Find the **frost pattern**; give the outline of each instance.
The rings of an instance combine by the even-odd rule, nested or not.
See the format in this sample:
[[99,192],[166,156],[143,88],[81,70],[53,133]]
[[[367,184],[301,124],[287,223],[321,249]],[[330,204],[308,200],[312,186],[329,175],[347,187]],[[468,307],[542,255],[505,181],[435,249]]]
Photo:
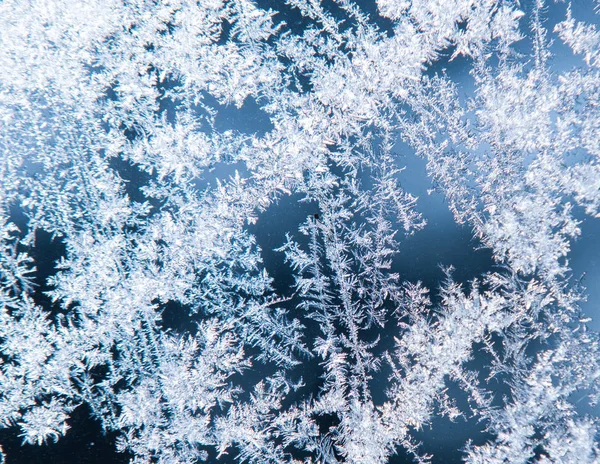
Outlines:
[[[5,1],[0,4],[0,299],[0,418],[3,427],[17,427],[24,443],[41,444],[66,435],[72,411],[86,403],[105,431],[118,431],[117,450],[131,452],[134,463],[191,463],[232,454],[242,462],[385,463],[402,448],[420,462],[429,460],[414,435],[437,416],[477,418],[493,437],[488,443],[465,443],[464,460],[471,463],[591,463],[600,460],[597,417],[576,411],[574,392],[595,404],[600,397],[599,334],[589,329],[578,305],[584,296],[569,276],[569,245],[581,232],[574,208],[600,218],[600,32],[566,7],[564,20],[548,31],[545,14],[562,5],[494,0],[376,0],[378,17],[351,0],[286,0],[278,13],[253,0],[89,1]],[[469,224],[482,245],[492,250],[497,267],[464,287],[454,281],[450,267],[435,299],[428,288],[393,271],[405,238],[427,227],[412,195],[397,181],[402,168],[393,145],[399,137],[426,161],[428,173],[444,196],[457,222]],[[277,290],[253,231],[267,210],[287,196],[315,209],[277,250],[293,274],[293,286]],[[66,248],[46,282],[39,282],[35,251],[41,230]],[[220,115],[253,106],[270,121],[263,134],[223,128]],[[474,90],[464,101],[458,83],[438,67],[448,57],[469,67]],[[567,71],[552,67],[552,40],[558,40],[583,61]],[[303,367],[319,368],[318,393],[302,381]],[[164,315],[175,308],[185,328],[168,327]],[[457,385],[469,401],[460,406],[448,385]],[[486,361],[478,372],[469,367],[473,358]],[[501,399],[493,394],[499,384],[509,393]],[[234,175],[216,175],[223,167]]]

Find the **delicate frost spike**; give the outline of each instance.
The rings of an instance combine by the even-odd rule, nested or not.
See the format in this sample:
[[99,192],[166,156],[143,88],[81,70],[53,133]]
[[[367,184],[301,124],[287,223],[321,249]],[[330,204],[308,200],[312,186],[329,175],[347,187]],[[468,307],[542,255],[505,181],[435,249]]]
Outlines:
[[[490,430],[497,434],[496,442],[478,446],[467,446],[468,463],[506,462],[527,463],[534,457],[537,449],[541,450],[540,457],[535,461],[540,463],[561,462],[572,462],[593,463],[600,459],[600,449],[598,445],[598,426],[596,418],[578,417],[568,397],[576,391],[588,389],[590,382],[597,382],[590,373],[597,369],[599,359],[596,333],[593,341],[580,336],[567,334],[565,340],[554,349],[541,353],[529,372],[517,369],[514,374],[513,399],[501,410],[490,409],[483,412],[490,420]],[[576,371],[588,374],[583,376]]]
[[18,423],[22,431],[20,435],[23,439],[24,443],[41,445],[51,438],[54,442],[58,441],[59,437],[65,435],[69,428],[70,428],[66,422],[70,408],[53,399],[48,403],[34,407],[23,415],[23,421]]
[[573,18],[570,5],[567,11],[567,19],[555,26],[555,31],[564,42],[572,49],[574,53],[583,55],[587,65],[595,67],[600,67],[600,34],[595,25],[577,21]]

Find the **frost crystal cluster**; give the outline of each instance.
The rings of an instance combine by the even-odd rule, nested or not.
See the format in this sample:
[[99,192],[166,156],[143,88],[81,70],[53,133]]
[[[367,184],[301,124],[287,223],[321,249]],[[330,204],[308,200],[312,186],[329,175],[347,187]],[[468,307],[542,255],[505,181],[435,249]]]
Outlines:
[[[435,460],[420,440],[438,418],[476,423],[474,435],[459,446],[465,463],[591,463],[600,461],[595,402],[600,399],[600,339],[580,309],[585,293],[569,267],[569,252],[584,217],[600,218],[600,33],[593,0],[582,15],[580,5],[509,0],[3,0],[0,9],[0,423],[31,446],[59,440],[69,432],[74,410],[84,407],[134,463],[246,462],[251,463],[380,463]],[[434,289],[397,271],[405,241],[430,227],[413,193],[403,187],[403,151],[422,159],[436,195],[443,194],[455,221],[472,231],[475,245],[491,251],[495,265],[472,281],[460,283],[453,276],[466,263],[453,261]],[[258,231],[286,228],[275,247],[264,248]]]

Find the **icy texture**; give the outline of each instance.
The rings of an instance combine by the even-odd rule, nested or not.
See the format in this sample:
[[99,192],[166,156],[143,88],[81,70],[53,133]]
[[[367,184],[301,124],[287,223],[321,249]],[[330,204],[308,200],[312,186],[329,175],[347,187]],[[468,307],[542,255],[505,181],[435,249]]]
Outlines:
[[[561,3],[524,5],[508,0],[377,0],[378,15],[349,0],[279,2],[280,13],[252,0],[155,1],[4,0],[0,5],[0,416],[3,427],[17,427],[24,443],[41,444],[68,434],[70,412],[86,403],[105,430],[119,432],[116,448],[132,453],[134,463],[191,463],[228,454],[248,463],[320,462],[383,463],[400,451],[428,460],[414,435],[438,415],[474,417],[490,432],[491,442],[464,444],[464,459],[471,463],[590,463],[599,461],[597,418],[583,414],[571,400],[584,396],[593,404],[600,398],[600,358],[598,334],[588,329],[578,304],[584,296],[569,274],[569,243],[581,233],[574,209],[600,218],[600,31]],[[399,138],[426,160],[428,172],[458,222],[468,225],[499,266],[464,287],[453,281],[451,268],[437,291],[394,272],[404,237],[427,227],[413,196],[398,183],[402,165],[393,147]],[[276,290],[253,231],[265,211],[289,195],[311,209],[277,250],[293,274],[289,288]],[[47,280],[40,282],[34,250],[40,230],[66,248]],[[269,124],[253,132],[224,126],[221,115],[246,109]],[[466,98],[450,74],[440,72],[449,57],[459,62],[474,89]],[[553,49],[558,44],[581,61],[571,70],[553,66]],[[318,392],[302,384],[303,366],[319,368]],[[163,318],[168,308],[185,324],[170,328]],[[564,12],[562,21],[549,28],[545,17],[553,10]],[[468,401],[455,401],[456,385]],[[508,394],[494,397],[500,384]]]

